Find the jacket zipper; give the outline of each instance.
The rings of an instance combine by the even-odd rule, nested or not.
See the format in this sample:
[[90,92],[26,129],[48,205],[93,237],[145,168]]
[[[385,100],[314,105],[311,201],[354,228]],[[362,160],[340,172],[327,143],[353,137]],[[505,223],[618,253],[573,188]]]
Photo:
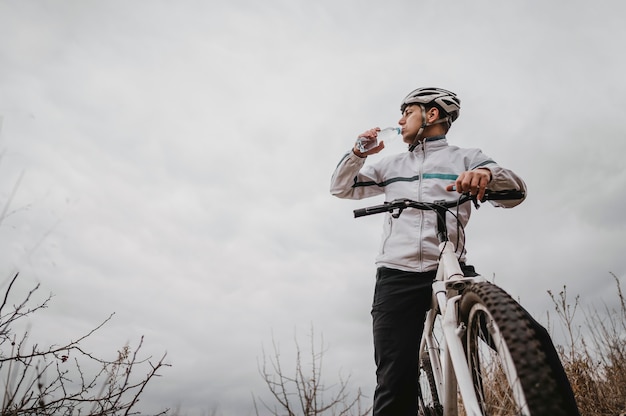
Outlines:
[[[419,211],[420,224],[418,232],[418,263],[420,266],[420,271],[422,271],[421,269],[423,253],[422,239],[424,227],[424,211],[420,210]],[[422,194],[423,172],[423,167],[425,160],[426,156],[425,151],[425,144],[423,139],[421,142],[422,159],[419,168],[418,197],[418,201],[422,201]]]

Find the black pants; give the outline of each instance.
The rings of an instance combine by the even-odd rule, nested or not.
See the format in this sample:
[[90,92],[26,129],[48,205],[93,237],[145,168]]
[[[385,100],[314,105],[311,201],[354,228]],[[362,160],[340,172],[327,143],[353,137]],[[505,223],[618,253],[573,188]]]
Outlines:
[[[424,329],[425,314],[430,309],[432,297],[432,283],[436,275],[436,271],[420,273],[403,271],[382,267],[377,270],[376,283],[372,311],[377,384],[374,397],[373,416],[413,416],[417,415],[419,362],[418,352],[421,336]],[[466,266],[462,269],[467,276],[476,276],[473,266]]]

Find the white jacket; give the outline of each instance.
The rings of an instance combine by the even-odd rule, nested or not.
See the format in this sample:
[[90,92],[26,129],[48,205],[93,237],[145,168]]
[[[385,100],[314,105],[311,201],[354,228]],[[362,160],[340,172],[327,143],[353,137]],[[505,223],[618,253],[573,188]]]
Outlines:
[[[445,199],[450,200],[458,197],[458,193],[447,191],[446,187],[454,182],[460,173],[480,167],[490,169],[492,178],[487,188],[494,191],[514,189],[526,191],[526,185],[515,173],[501,167],[478,149],[464,149],[448,145],[445,135],[428,138],[413,151],[387,156],[376,163],[365,165],[365,158],[358,157],[351,151],[342,158],[331,179],[330,193],[340,198],[359,199],[384,194],[386,201],[403,198],[427,202]],[[390,213],[386,214],[379,253],[376,259],[376,265],[407,271],[425,272],[436,268],[439,254],[435,212],[407,208],[398,219],[393,218]],[[464,239],[462,231],[468,222],[471,212],[471,202],[459,206],[458,217],[461,232],[459,236],[456,217],[447,214],[448,229],[450,241],[455,244],[461,262],[465,261]],[[522,200],[490,201],[494,206],[509,208],[518,205]]]

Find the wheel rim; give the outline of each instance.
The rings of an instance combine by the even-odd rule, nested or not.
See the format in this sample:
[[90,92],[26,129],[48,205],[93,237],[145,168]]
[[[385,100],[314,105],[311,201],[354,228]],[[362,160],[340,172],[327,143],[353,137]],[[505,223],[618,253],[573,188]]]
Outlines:
[[471,309],[468,317],[467,340],[467,349],[468,359],[476,393],[483,412],[487,415],[530,415],[524,392],[508,348],[498,326],[489,312],[482,304],[475,304]]

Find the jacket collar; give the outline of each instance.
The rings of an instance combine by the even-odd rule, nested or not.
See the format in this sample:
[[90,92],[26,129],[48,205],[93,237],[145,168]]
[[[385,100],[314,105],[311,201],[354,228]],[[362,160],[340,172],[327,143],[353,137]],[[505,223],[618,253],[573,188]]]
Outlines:
[[446,138],[446,136],[444,135],[437,135],[439,136],[434,136],[425,138],[424,141],[425,142],[433,142],[441,140],[445,140]]
[[413,150],[415,151],[419,149],[423,150],[427,143],[428,149],[436,149],[441,148],[447,146],[447,141],[445,135],[436,135],[438,136],[433,136],[422,139],[424,140]]

